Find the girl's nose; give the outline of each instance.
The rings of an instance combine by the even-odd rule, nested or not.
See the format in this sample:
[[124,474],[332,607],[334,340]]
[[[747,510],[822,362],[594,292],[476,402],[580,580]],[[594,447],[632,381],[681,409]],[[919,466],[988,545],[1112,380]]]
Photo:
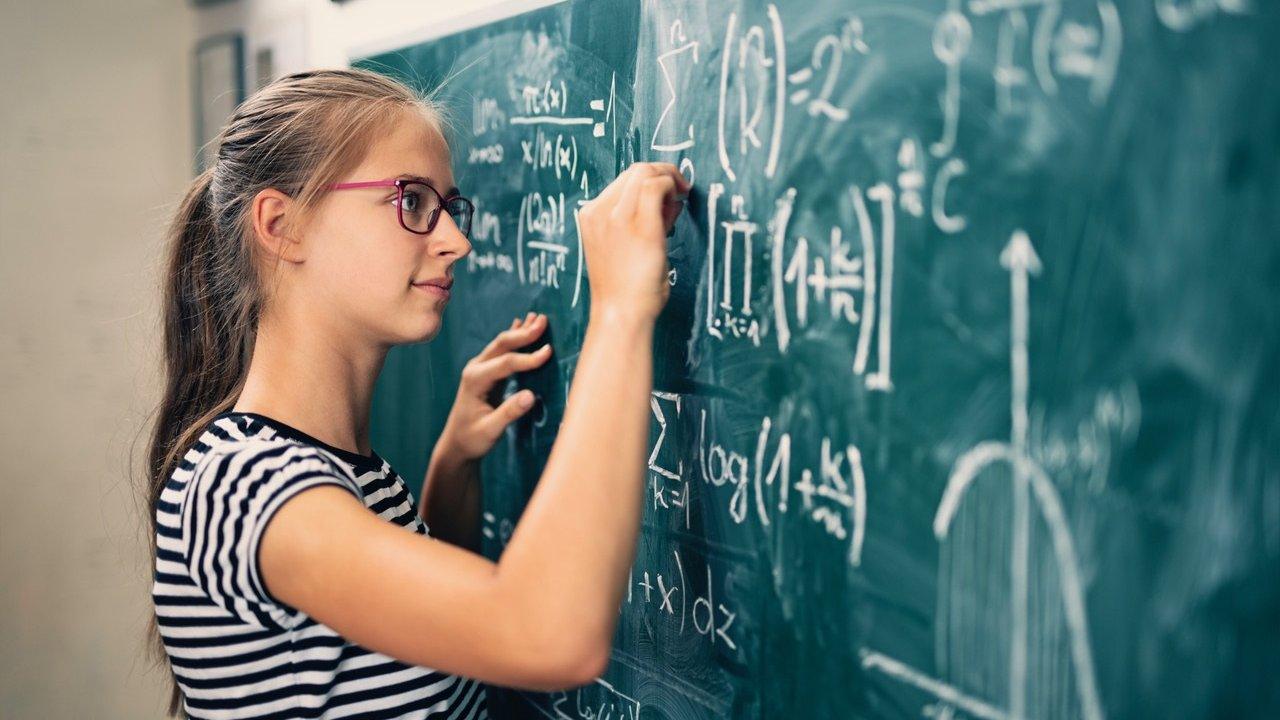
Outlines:
[[472,246],[467,238],[459,229],[451,216],[442,213],[435,230],[431,235],[433,249],[440,254],[456,255],[457,259],[461,259],[471,252]]

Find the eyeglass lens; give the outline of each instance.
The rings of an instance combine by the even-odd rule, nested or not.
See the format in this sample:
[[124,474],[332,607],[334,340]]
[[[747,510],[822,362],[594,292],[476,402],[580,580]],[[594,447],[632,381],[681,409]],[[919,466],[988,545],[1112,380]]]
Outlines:
[[[424,233],[432,228],[433,219],[440,207],[440,197],[431,187],[420,183],[407,183],[403,188],[400,209],[400,216],[405,226],[414,232]],[[468,236],[474,207],[464,198],[455,196],[446,201],[443,210],[449,213],[461,233]]]

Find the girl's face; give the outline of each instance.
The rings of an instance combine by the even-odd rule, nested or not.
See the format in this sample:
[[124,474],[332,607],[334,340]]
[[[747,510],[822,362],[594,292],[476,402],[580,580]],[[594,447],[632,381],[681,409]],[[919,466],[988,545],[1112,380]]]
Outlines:
[[[341,327],[363,336],[354,339],[389,345],[420,342],[436,337],[451,293],[429,283],[452,284],[454,264],[471,252],[471,246],[448,213],[442,210],[430,234],[416,234],[402,227],[397,216],[397,190],[394,186],[331,190],[321,204],[307,238],[313,243],[306,262],[314,276],[308,303],[319,312],[318,322],[341,321]],[[425,121],[407,112],[404,120],[395,124],[390,134],[376,140],[362,164],[337,183],[409,178],[425,182],[446,198],[456,193],[447,144],[439,132]]]

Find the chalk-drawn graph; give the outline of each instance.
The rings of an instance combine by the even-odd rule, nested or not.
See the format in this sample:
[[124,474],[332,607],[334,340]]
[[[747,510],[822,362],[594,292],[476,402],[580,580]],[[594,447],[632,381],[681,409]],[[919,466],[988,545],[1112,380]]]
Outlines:
[[[1011,431],[1009,441],[984,441],[966,451],[954,463],[934,519],[933,531],[940,544],[948,541],[956,515],[976,480],[987,471],[1003,464],[1012,479],[1012,521],[1009,564],[1009,583],[1007,696],[1002,707],[994,697],[977,697],[956,685],[937,679],[896,659],[867,648],[860,651],[863,668],[879,671],[935,697],[938,704],[929,711],[937,717],[953,717],[957,712],[991,720],[1029,718],[1028,640],[1032,503],[1049,534],[1058,597],[1066,628],[1077,713],[1088,720],[1101,720],[1104,715],[1097,687],[1085,610],[1081,570],[1065,511],[1055,486],[1043,468],[1029,457],[1027,446],[1029,369],[1028,365],[1029,275],[1038,274],[1042,266],[1025,231],[1015,231],[999,258],[1011,275]],[[940,639],[955,631],[947,614],[939,614],[936,631]],[[940,595],[952,591],[940,583]]]

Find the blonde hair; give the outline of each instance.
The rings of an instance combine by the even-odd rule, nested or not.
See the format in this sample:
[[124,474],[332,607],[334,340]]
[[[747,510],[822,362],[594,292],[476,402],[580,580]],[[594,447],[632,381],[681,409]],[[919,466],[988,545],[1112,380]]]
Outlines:
[[[249,210],[257,192],[272,187],[295,199],[293,220],[303,222],[321,200],[325,185],[338,180],[362,162],[373,142],[410,110],[443,132],[448,119],[437,100],[383,74],[356,68],[312,70],[283,76],[258,90],[238,107],[216,138],[216,160],[191,183],[169,227],[162,302],[164,387],[150,441],[144,485],[152,565],[156,555],[156,503],[172,472],[209,422],[218,414],[231,408],[242,391],[264,297]],[[153,607],[147,631],[148,653],[155,664],[166,668],[171,688],[168,716],[177,716],[184,700],[162,641]]]

